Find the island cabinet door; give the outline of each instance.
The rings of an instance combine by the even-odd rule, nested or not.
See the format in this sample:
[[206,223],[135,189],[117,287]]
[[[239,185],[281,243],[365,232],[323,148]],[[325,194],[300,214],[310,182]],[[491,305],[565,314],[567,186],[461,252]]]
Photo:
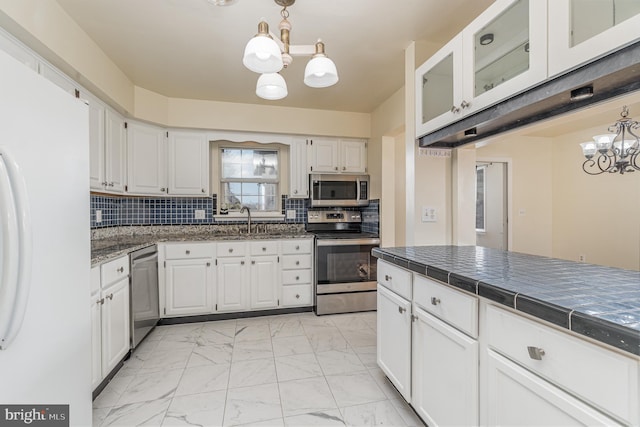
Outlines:
[[414,305],[413,344],[412,405],[422,419],[430,426],[467,426],[478,425],[479,419],[478,370],[478,345],[477,341],[437,319],[422,309]]
[[377,291],[377,361],[379,366],[404,398],[410,403],[411,396],[411,303],[378,284]]
[[488,385],[488,400],[483,406],[483,420],[482,425],[504,425],[569,426],[619,426],[620,424],[551,384],[493,351],[488,349],[487,377]]

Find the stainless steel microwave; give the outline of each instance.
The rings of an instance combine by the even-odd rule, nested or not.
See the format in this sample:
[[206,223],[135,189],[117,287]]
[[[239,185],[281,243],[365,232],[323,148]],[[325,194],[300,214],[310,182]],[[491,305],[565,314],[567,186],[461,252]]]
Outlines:
[[363,174],[354,175],[342,174],[310,174],[311,207],[351,207],[368,206],[369,202],[369,175]]

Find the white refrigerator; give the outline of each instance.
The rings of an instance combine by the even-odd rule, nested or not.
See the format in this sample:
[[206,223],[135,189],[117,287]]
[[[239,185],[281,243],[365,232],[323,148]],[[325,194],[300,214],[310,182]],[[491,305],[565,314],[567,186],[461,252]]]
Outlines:
[[[26,417],[30,406],[55,405],[69,405],[69,424],[75,426],[90,426],[92,421],[91,382],[91,328],[89,282],[90,260],[88,107],[0,50],[0,406],[18,404],[24,407],[22,415],[17,411],[0,409],[0,426],[7,417]],[[36,416],[51,415],[42,410]],[[32,426],[42,425],[33,421]]]

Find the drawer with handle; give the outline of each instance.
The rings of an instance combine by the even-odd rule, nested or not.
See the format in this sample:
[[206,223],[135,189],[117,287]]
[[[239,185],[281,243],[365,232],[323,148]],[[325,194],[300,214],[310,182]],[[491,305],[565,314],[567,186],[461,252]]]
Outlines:
[[489,304],[486,311],[486,324],[488,345],[501,354],[577,396],[632,425],[638,425],[640,421],[640,398],[637,381],[640,375],[639,361],[585,340],[528,318]]
[[305,270],[288,270],[282,272],[282,281],[283,285],[307,284],[311,284],[311,272],[310,268]]
[[474,338],[478,338],[478,298],[462,292],[423,276],[414,276],[414,302],[426,311],[470,336]]
[[312,239],[297,239],[293,240],[288,240],[282,241],[282,253],[285,254],[311,253],[312,243]]
[[282,306],[312,305],[312,296],[311,285],[293,285],[291,286],[284,286],[282,289]]
[[282,264],[282,268],[286,270],[295,269],[307,269],[311,267],[311,255],[283,255]]
[[405,298],[410,300],[412,297],[412,273],[409,271],[396,266],[382,260],[378,260],[377,265],[377,282]]
[[129,256],[127,255],[105,263],[101,267],[101,287],[104,288],[109,285],[123,278],[128,277],[129,273]]
[[207,258],[215,257],[215,245],[212,243],[198,243],[191,242],[187,243],[173,243],[165,245],[165,259],[186,259]]
[[217,242],[217,257],[223,257],[246,256],[246,242]]
[[250,242],[250,255],[277,255],[278,251],[278,241],[258,241],[256,242]]

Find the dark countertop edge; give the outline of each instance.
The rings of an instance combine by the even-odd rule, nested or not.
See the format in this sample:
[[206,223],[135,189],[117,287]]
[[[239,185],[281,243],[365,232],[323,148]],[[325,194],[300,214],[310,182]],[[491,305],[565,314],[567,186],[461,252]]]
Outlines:
[[[184,235],[181,239],[176,239],[175,236],[154,236],[139,244],[132,244],[107,254],[91,257],[91,268],[98,266],[121,256],[125,256],[137,250],[161,243],[178,243],[191,242],[195,243],[229,241],[251,241],[274,240],[302,239],[315,237],[312,233],[301,234],[294,234],[270,235],[267,237],[263,235],[259,238],[253,238],[250,236],[244,236],[244,238],[240,238],[236,235],[221,235],[214,238],[206,238],[196,235]],[[118,236],[113,238],[101,239],[102,240],[117,240]],[[132,236],[125,236],[129,238]]]
[[[583,313],[575,312],[570,309],[553,304],[537,298],[533,298],[521,293],[517,294],[499,286],[469,278],[454,272],[448,271],[402,257],[386,253],[383,248],[376,248],[371,251],[373,256],[447,284],[453,287],[472,293],[496,303],[530,315],[537,318],[573,332],[595,340],[636,356],[640,356],[640,335],[636,330],[602,319]],[[472,287],[471,283],[475,283],[475,289]]]

